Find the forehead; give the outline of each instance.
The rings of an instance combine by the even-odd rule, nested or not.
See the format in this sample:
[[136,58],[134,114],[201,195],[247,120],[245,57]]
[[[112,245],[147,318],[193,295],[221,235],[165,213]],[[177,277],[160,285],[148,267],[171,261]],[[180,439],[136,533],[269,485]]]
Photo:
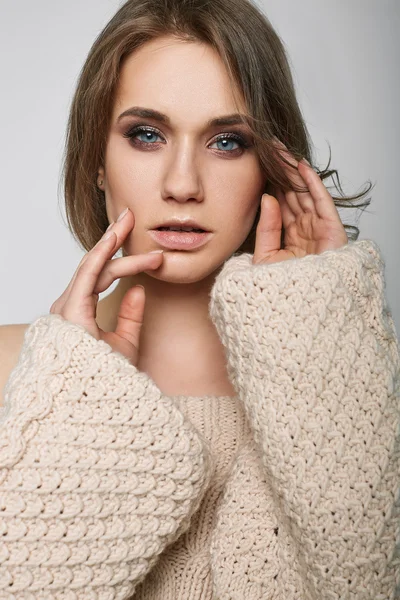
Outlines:
[[134,105],[147,106],[168,114],[175,124],[207,120],[216,115],[238,112],[246,112],[244,100],[241,92],[231,80],[223,62],[216,51],[205,43],[180,41],[172,37],[164,37],[148,42],[128,56],[122,64],[114,109],[114,117]]

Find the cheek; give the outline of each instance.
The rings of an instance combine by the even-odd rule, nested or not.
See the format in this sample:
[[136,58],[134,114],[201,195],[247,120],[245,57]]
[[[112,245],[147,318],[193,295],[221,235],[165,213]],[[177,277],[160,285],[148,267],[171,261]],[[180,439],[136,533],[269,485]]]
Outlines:
[[257,204],[253,203],[248,205],[242,203],[233,209],[228,211],[225,215],[221,215],[219,221],[219,232],[227,242],[236,244],[238,239],[244,241],[251,229],[257,212]]
[[231,208],[229,216],[229,221],[234,229],[242,231],[250,229],[256,217],[258,208],[260,206],[261,196],[257,192],[251,199],[244,198],[238,202]]
[[110,195],[114,200],[118,199],[119,202],[132,204],[136,198],[141,199],[154,195],[155,193],[151,194],[154,181],[148,169],[142,167],[140,161],[133,162],[131,153],[124,151],[118,150],[112,154],[110,152],[110,158],[106,164],[106,168],[108,191]]
[[248,212],[247,217],[244,221],[244,227],[243,227],[246,232],[246,236],[249,233],[255,221],[257,213],[257,208],[256,208],[251,211]]
[[249,230],[253,224],[260,206],[262,194],[264,194],[267,178],[254,157],[250,157],[248,161],[244,161],[236,171],[234,180],[230,179],[225,181],[224,191],[221,199],[224,204],[226,220],[235,231]]

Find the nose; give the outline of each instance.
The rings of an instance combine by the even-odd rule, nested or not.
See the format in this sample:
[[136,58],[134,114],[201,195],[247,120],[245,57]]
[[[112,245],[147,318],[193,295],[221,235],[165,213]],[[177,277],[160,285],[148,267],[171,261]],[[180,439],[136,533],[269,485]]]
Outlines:
[[199,202],[203,201],[203,190],[201,182],[200,167],[196,158],[194,149],[190,149],[187,144],[172,153],[171,160],[167,161],[165,167],[165,175],[163,181],[162,197],[165,201],[174,200],[181,203],[191,200]]

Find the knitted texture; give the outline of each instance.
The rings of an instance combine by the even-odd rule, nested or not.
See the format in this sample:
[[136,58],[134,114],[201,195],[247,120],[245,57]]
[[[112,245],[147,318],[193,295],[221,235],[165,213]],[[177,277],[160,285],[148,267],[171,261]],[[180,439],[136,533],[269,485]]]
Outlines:
[[162,395],[150,378],[136,369],[123,355],[113,351],[108,344],[91,336],[83,327],[70,323],[57,314],[38,318],[27,330],[18,363],[9,378],[5,391],[5,413],[2,420],[0,434],[0,600],[22,599],[27,600],[107,600],[128,598],[155,563],[160,553],[186,530],[208,486],[214,468],[207,443],[171,400]]
[[215,470],[209,487],[202,501],[199,509],[193,517],[189,529],[173,544],[162,553],[159,560],[135,591],[134,600],[203,600],[212,598],[212,573],[210,561],[210,549],[211,535],[214,529],[215,517],[223,495],[226,482],[238,453],[253,438],[245,416],[243,404],[235,397],[195,397],[173,396],[175,403],[208,441],[215,460]]
[[210,315],[225,348],[228,374],[238,394],[233,405],[238,418],[227,415],[221,398],[165,397],[150,378],[107,344],[95,339],[82,328],[53,315],[40,318],[27,329],[19,360],[6,385],[6,403],[0,423],[0,600],[315,600],[393,600],[400,597],[400,359],[394,323],[385,299],[384,262],[374,241],[358,241],[332,251],[270,265],[253,265],[249,254],[231,257],[222,267],[211,290]]
[[[224,495],[219,507],[210,546],[212,557],[213,576],[217,587],[215,599],[254,599],[285,600],[289,598],[308,600],[307,590],[301,577],[296,548],[287,532],[290,524],[285,514],[276,511],[271,487],[267,478],[254,441],[248,443],[241,451],[234,464],[230,477],[227,482]],[[320,595],[321,600],[326,596]]]
[[[400,580],[400,560],[398,543],[400,538],[400,504],[399,500],[400,456],[399,349],[394,326],[384,295],[384,264],[377,245],[369,240],[360,240],[335,250],[269,265],[252,263],[250,254],[234,256],[224,264],[211,291],[210,314],[225,348],[229,376],[243,403],[259,450],[265,482],[255,485],[262,477],[245,457],[236,466],[234,480],[228,483],[224,500],[221,504],[211,546],[214,592],[218,600],[322,600],[394,600]],[[244,512],[253,517],[251,521],[243,517]]]

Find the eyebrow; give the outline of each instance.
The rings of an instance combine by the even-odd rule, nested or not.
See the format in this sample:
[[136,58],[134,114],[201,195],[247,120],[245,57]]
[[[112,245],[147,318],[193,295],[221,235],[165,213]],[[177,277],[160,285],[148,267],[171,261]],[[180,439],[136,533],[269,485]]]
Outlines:
[[[125,116],[138,116],[144,118],[148,118],[156,120],[166,125],[170,126],[171,122],[168,116],[158,111],[152,109],[141,107],[131,107],[119,115],[116,122],[119,123]],[[227,126],[238,124],[248,124],[246,116],[242,114],[235,113],[235,114],[221,116],[210,120],[207,123],[206,127]]]

